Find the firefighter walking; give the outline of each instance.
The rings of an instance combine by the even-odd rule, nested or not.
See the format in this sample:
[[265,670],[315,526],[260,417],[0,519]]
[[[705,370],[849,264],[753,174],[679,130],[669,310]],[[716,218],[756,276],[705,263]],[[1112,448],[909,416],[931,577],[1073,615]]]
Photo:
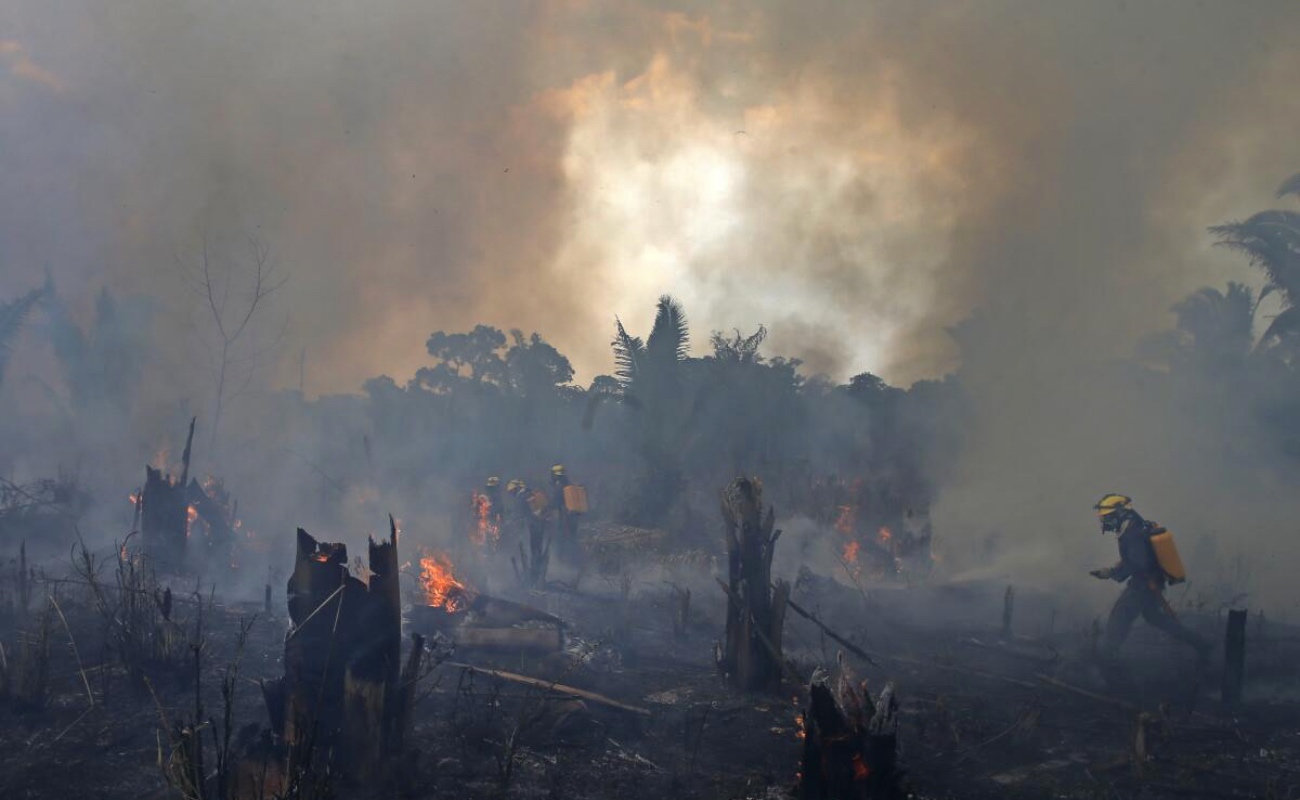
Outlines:
[[1180,582],[1185,579],[1181,562],[1173,546],[1172,535],[1157,525],[1142,518],[1133,507],[1131,498],[1118,494],[1107,494],[1094,507],[1100,521],[1102,533],[1117,533],[1120,560],[1115,566],[1091,571],[1093,577],[1128,583],[1109,614],[1101,654],[1108,659],[1115,657],[1139,615],[1149,624],[1194,649],[1201,660],[1208,658],[1212,646],[1180,622],[1165,598],[1164,589],[1168,582]]

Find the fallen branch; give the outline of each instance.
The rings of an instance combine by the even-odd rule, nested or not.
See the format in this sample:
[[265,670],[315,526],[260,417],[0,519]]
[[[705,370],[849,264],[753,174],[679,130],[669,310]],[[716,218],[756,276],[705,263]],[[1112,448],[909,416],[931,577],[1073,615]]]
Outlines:
[[798,614],[811,622],[830,638],[846,648],[850,652],[866,661],[870,665],[878,667],[880,666],[868,653],[831,630],[813,614],[803,609],[792,600],[788,598],[787,602],[790,608]]
[[524,685],[538,687],[560,695],[587,700],[620,710],[647,716],[651,716],[651,710],[623,703],[603,695],[566,685],[504,671],[479,667],[467,664],[448,662],[448,666],[454,667]]
[[69,640],[88,699],[89,706],[93,708],[95,704],[94,697],[89,684],[79,653],[76,643],[65,616],[53,594],[48,598],[58,614],[68,636]]
[[1035,676],[1042,682],[1073,693],[1127,710],[1135,712],[1140,711],[1138,707],[1124,701],[1089,691],[1069,684],[1047,675],[1036,672]]

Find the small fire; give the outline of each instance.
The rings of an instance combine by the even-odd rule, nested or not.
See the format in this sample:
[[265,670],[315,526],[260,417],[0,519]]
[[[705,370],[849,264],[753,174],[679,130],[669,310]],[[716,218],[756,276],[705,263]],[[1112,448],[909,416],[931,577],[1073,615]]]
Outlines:
[[198,520],[198,513],[197,508],[193,503],[187,506],[186,533],[186,537],[189,538],[195,521]]
[[843,550],[843,557],[844,561],[851,565],[856,565],[858,562],[858,558],[860,547],[860,543],[853,539],[845,544]]
[[893,536],[891,530],[887,527],[882,526],[878,531],[878,540],[883,544],[887,545],[892,540]]
[[421,568],[420,582],[424,590],[428,605],[442,608],[450,614],[462,610],[466,601],[466,586],[455,577],[450,557],[443,553],[431,553],[422,556],[420,560]]
[[140,494],[137,492],[131,492],[129,495],[129,501],[134,505],[139,505],[140,501]]
[[471,539],[476,546],[482,547],[489,545],[494,548],[499,543],[500,535],[499,525],[495,522],[491,499],[487,495],[474,492],[472,498],[472,505],[476,520],[476,529],[471,535]]
[[796,695],[791,699],[796,709],[795,719],[796,739],[803,740],[807,737],[806,723],[806,719],[803,711],[799,709],[799,699]]
[[852,765],[855,781],[862,781],[867,779],[870,775],[870,768],[863,762],[861,754],[854,754],[852,761]]
[[847,536],[853,535],[856,522],[857,511],[856,507],[848,505],[844,505],[837,508],[837,516],[834,525],[835,530],[841,534]]

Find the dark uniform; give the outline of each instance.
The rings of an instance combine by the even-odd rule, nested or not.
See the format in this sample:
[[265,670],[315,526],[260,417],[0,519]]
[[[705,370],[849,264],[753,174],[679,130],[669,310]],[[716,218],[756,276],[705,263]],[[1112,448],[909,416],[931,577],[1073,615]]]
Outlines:
[[575,557],[578,549],[577,535],[578,517],[568,511],[563,492],[570,482],[562,466],[552,467],[551,484],[551,507],[555,510],[557,549],[562,558],[572,561]]
[[489,515],[494,524],[501,525],[505,506],[502,497],[501,489],[500,485],[489,482],[484,489],[483,494],[487,499],[489,503]]
[[1128,511],[1120,529],[1118,540],[1120,562],[1109,570],[1096,570],[1095,575],[1117,581],[1127,581],[1127,585],[1110,612],[1102,650],[1104,656],[1113,657],[1127,637],[1136,619],[1141,615],[1147,623],[1195,649],[1201,657],[1206,657],[1211,649],[1209,643],[1183,625],[1177,618],[1164,597],[1166,578],[1158,562],[1150,540],[1154,526],[1144,520],[1134,512]]
[[536,588],[545,584],[550,548],[545,529],[545,516],[534,513],[528,501],[529,491],[520,481],[510,492],[513,497],[513,517],[519,520],[527,532],[529,554],[527,580],[530,587]]

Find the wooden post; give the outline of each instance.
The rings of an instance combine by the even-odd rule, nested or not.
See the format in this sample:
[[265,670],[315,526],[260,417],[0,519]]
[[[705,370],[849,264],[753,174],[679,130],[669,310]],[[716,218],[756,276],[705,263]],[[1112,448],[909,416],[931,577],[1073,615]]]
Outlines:
[[1224,667],[1222,689],[1222,701],[1225,706],[1235,706],[1241,703],[1244,678],[1244,663],[1248,610],[1229,610],[1225,638]]
[[674,636],[678,639],[685,638],[689,624],[690,612],[691,592],[689,588],[683,589],[673,584],[672,590],[673,594],[673,601],[672,605],[673,615],[672,619]]
[[1004,603],[1002,615],[1002,624],[1001,637],[1005,640],[1009,640],[1013,637],[1012,630],[1012,624],[1014,608],[1014,590],[1013,586],[1007,585],[1004,595]]
[[749,691],[779,689],[784,666],[780,649],[788,585],[778,584],[774,597],[771,576],[771,567],[775,544],[782,531],[774,530],[775,511],[770,507],[763,514],[761,482],[743,477],[734,480],[722,494],[722,512],[725,521],[728,553],[728,583],[724,586],[728,596],[725,646],[717,665],[734,687]]

